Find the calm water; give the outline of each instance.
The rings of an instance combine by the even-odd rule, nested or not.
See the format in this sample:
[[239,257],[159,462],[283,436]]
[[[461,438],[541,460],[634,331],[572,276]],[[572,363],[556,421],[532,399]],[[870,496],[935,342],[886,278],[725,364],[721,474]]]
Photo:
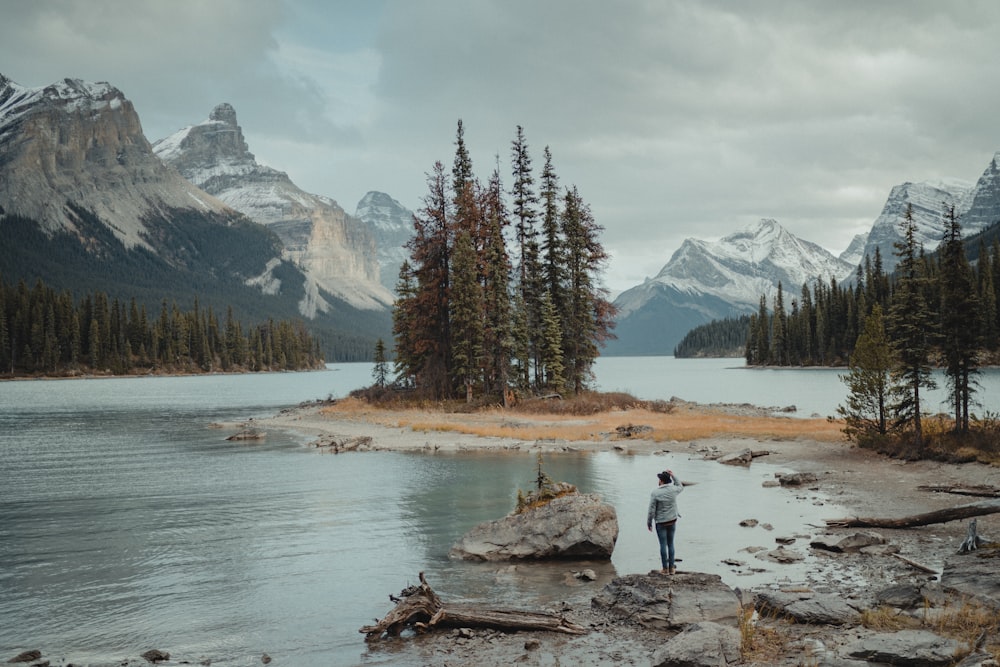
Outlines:
[[[718,573],[733,585],[749,586],[783,577],[795,581],[799,571],[767,564],[768,573],[742,576],[720,562],[723,558],[754,560],[739,550],[752,545],[774,547],[774,536],[800,533],[843,511],[818,499],[760,486],[777,470],[764,464],[741,470],[703,461],[685,446],[658,456],[626,456],[610,453],[551,456],[545,462],[551,476],[602,495],[617,508],[621,532],[611,564],[590,564],[600,575],[598,583],[567,586],[566,573],[580,564],[499,566],[449,561],[447,550],[471,525],[508,513],[520,488],[529,489],[536,461],[532,455],[320,454],[288,434],[272,433],[261,444],[230,443],[209,422],[266,415],[302,401],[340,395],[371,382],[371,365],[347,363],[321,373],[15,382],[0,383],[0,661],[36,647],[55,663],[62,657],[77,664],[115,664],[152,647],[170,651],[176,660],[210,660],[217,665],[258,665],[265,651],[280,664],[308,665],[405,664],[390,648],[367,649],[357,629],[389,611],[388,593],[397,593],[422,570],[442,597],[541,607],[564,599],[582,605],[612,576],[658,568],[655,538],[644,530],[645,505],[657,471],[670,466],[686,481],[696,482],[680,498],[683,517],[677,537],[684,568]],[[596,370],[602,389],[627,389],[643,397],[788,405],[829,415],[843,392],[834,372],[742,371],[730,360],[619,359],[602,359]],[[772,523],[775,532],[735,527],[745,517]]]

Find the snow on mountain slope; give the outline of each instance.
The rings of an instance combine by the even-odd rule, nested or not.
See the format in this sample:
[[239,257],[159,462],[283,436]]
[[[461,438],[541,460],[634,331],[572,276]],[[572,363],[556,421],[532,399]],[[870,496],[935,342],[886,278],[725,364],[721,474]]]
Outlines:
[[36,220],[48,234],[75,229],[80,220],[65,202],[93,212],[126,247],[151,247],[147,237],[146,220],[170,210],[194,209],[201,212],[234,215],[233,211],[165,166],[152,152],[132,103],[115,87],[105,82],[91,83],[71,78],[40,88],[24,88],[0,74],[0,206],[4,211]]
[[393,295],[380,282],[375,240],[370,230],[359,220],[349,215],[331,198],[304,192],[293,183],[286,173],[258,163],[248,147],[232,106],[224,103],[215,107],[206,121],[183,129],[155,143],[152,148],[162,160],[178,169],[184,177],[251,219],[272,229],[282,241],[287,258],[302,268],[311,284],[306,286],[307,296],[299,306],[304,316],[311,317],[329,307],[321,295],[321,290],[360,309],[385,310],[393,303]]
[[686,239],[655,278],[622,293],[615,302],[621,319],[642,308],[661,287],[688,295],[694,301],[703,296],[709,296],[734,306],[736,311],[751,311],[757,307],[761,294],[771,298],[776,292],[779,280],[786,292],[797,293],[802,285],[818,278],[825,281],[834,278],[842,280],[853,272],[855,266],[836,257],[816,244],[796,238],[774,220],[763,219],[715,242],[692,239]]
[[394,290],[398,279],[400,266],[410,256],[405,246],[414,233],[413,212],[385,193],[370,190],[356,206],[355,217],[363,221],[372,229],[377,241],[379,263],[382,283],[387,289]]
[[[900,224],[904,218],[907,206],[911,205],[916,228],[915,238],[927,252],[933,251],[941,241],[944,232],[943,215],[946,206],[954,205],[958,214],[963,217],[971,205],[974,189],[970,183],[958,180],[936,182],[904,183],[892,188],[881,213],[874,223],[862,254],[862,260],[865,255],[874,257],[876,247],[881,255],[883,268],[890,272],[897,264],[894,243],[902,239]],[[975,232],[964,230],[966,235]]]

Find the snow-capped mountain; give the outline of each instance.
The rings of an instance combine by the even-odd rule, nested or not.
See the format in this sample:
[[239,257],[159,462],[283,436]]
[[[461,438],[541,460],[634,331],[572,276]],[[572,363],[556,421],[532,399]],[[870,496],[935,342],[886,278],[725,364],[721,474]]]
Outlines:
[[856,235],[845,250],[838,256],[840,260],[852,265],[857,266],[863,262],[864,258],[864,253],[870,233],[870,232]]
[[354,216],[368,225],[375,235],[378,249],[377,253],[382,283],[387,289],[394,290],[398,281],[400,266],[408,257],[408,250],[404,247],[413,235],[413,212],[385,193],[370,190],[358,203]]
[[608,354],[671,354],[675,346],[691,328],[709,321],[757,311],[762,294],[771,302],[781,282],[788,303],[798,294],[802,285],[815,280],[844,279],[852,274],[856,265],[838,258],[816,244],[797,238],[772,219],[763,219],[715,242],[687,238],[655,277],[620,294],[614,302],[619,311],[615,333],[619,338],[608,345]]
[[223,103],[215,107],[206,121],[183,129],[153,144],[153,151],[166,163],[174,167],[187,179],[254,221],[273,230],[284,244],[284,256],[302,269],[307,276],[306,295],[299,307],[303,315],[310,318],[331,308],[324,292],[361,309],[386,310],[393,301],[392,294],[380,284],[375,239],[363,222],[350,216],[331,198],[304,192],[293,183],[286,173],[258,163],[249,149],[237,120],[236,112],[231,105]]
[[[185,308],[196,302],[220,316],[230,307],[242,322],[300,319],[304,304],[327,303],[329,312],[316,308],[308,327],[328,344],[328,358],[361,358],[392,330],[388,309],[361,310],[317,287],[317,280],[306,276],[276,234],[194,185],[153,153],[132,103],[114,85],[69,79],[41,88],[26,88],[0,75],[0,273],[6,281],[42,279],[51,289],[72,291],[77,297],[95,290],[126,301],[134,298],[153,314],[171,300]],[[365,293],[389,296],[372,272]],[[354,261],[354,257],[331,255],[324,260],[333,263]],[[356,236],[364,239],[375,256],[370,233],[363,229]],[[322,225],[318,222],[309,229],[316,238]]]
[[67,203],[94,213],[127,248],[139,246],[152,249],[149,220],[171,211],[186,211],[225,216],[233,214],[229,208],[182,178],[176,171],[165,166],[152,152],[132,103],[115,87],[105,82],[91,83],[72,78],[40,88],[24,88],[0,74],[0,211],[33,219],[50,235],[60,231],[79,232],[79,216]]
[[907,206],[912,205],[913,217],[916,224],[915,238],[927,252],[933,251],[941,241],[944,231],[943,214],[946,206],[955,206],[963,225],[963,236],[980,231],[982,226],[971,230],[966,227],[965,215],[971,205],[975,190],[971,183],[957,180],[939,182],[903,183],[892,188],[881,213],[874,223],[858,262],[862,262],[865,256],[874,257],[877,247],[881,255],[883,268],[889,272],[898,264],[893,244],[902,239],[900,224],[904,217]]

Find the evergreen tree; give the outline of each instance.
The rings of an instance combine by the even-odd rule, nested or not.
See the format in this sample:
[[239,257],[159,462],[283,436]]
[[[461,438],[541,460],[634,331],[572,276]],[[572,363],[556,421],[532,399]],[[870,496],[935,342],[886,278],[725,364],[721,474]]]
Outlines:
[[493,174],[483,196],[482,210],[485,219],[486,237],[484,252],[483,299],[485,315],[484,338],[484,359],[486,367],[484,375],[484,393],[498,395],[503,406],[508,406],[508,393],[511,371],[511,362],[514,357],[514,324],[512,320],[513,307],[510,291],[511,266],[503,232],[509,223],[504,203],[499,168]]
[[916,446],[922,447],[924,443],[921,416],[921,390],[935,388],[929,362],[934,326],[925,298],[925,278],[920,257],[921,251],[915,237],[916,225],[913,218],[912,205],[908,205],[901,226],[904,238],[895,244],[896,254],[899,259],[896,272],[897,278],[887,322],[887,329],[893,341],[896,362],[893,372],[894,393],[897,399],[893,407],[897,424],[912,427]]
[[385,345],[383,339],[379,338],[376,343],[374,353],[373,379],[376,386],[383,389],[387,385],[388,372],[388,368]]
[[461,230],[456,237],[452,266],[452,292],[449,304],[453,336],[452,355],[453,361],[452,368],[456,378],[464,388],[466,402],[471,403],[475,387],[479,382],[482,365],[483,335],[483,296],[476,272],[476,254],[471,237],[466,230]]
[[449,315],[451,232],[449,221],[449,197],[442,164],[438,161],[428,179],[429,193],[425,196],[423,209],[414,218],[415,234],[408,244],[415,278],[413,302],[406,306],[410,325],[414,328],[409,334],[413,346],[412,350],[401,352],[404,358],[419,359],[421,366],[414,371],[416,385],[438,399],[449,397],[451,393],[450,382],[451,337]]
[[849,390],[845,405],[838,406],[837,413],[845,419],[845,433],[854,440],[862,441],[873,434],[885,435],[888,431],[888,400],[890,393],[890,373],[893,367],[892,351],[886,334],[881,306],[876,303],[870,314],[865,318],[862,331],[850,356],[849,373],[840,377]]
[[584,390],[591,375],[591,368],[599,353],[599,346],[612,337],[615,309],[607,299],[607,293],[598,283],[599,274],[609,258],[598,238],[602,228],[596,224],[588,206],[584,203],[575,187],[566,192],[561,225],[565,246],[567,285],[563,348],[563,359],[566,369],[566,385],[577,394]]
[[524,322],[524,326],[516,327],[515,331],[528,337],[523,340],[516,341],[514,348],[521,351],[517,360],[519,384],[525,390],[541,385],[542,370],[539,362],[541,306],[544,289],[544,281],[541,272],[541,254],[536,225],[538,197],[535,193],[530,156],[523,130],[519,125],[512,145],[512,170],[513,174],[512,195],[512,213],[518,257],[517,277],[518,305],[524,311],[515,315]]
[[945,232],[941,249],[940,294],[940,340],[946,376],[955,417],[955,430],[963,433],[969,430],[969,407],[975,388],[975,377],[979,372],[979,350],[982,344],[982,324],[979,300],[972,270],[968,262],[961,238],[961,228],[953,204],[945,210]]

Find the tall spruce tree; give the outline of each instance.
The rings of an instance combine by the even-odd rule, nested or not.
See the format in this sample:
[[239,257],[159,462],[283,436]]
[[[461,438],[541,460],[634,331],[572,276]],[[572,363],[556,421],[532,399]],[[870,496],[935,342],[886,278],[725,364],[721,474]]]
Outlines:
[[979,372],[979,351],[982,344],[982,323],[979,299],[973,272],[968,262],[961,234],[961,227],[953,204],[946,208],[944,215],[945,231],[941,247],[940,294],[940,342],[949,394],[954,411],[955,430],[964,433],[969,430],[969,406],[975,391],[975,378]]
[[921,389],[933,389],[937,385],[932,378],[929,360],[935,327],[925,296],[926,283],[922,259],[922,250],[915,238],[916,226],[913,216],[912,205],[908,205],[900,225],[904,237],[894,245],[898,259],[896,272],[897,276],[887,323],[887,329],[892,340],[897,361],[893,370],[895,401],[893,408],[896,424],[912,428],[915,444],[923,448],[924,442],[921,415]]
[[456,380],[463,387],[466,403],[472,403],[475,389],[481,382],[483,342],[483,295],[476,269],[476,252],[469,230],[461,229],[456,236],[452,263],[451,296],[449,301],[452,338],[452,368]]
[[504,235],[505,230],[509,223],[504,202],[499,167],[494,172],[483,194],[482,208],[486,230],[486,240],[484,252],[483,299],[485,314],[484,337],[484,354],[486,369],[484,376],[484,392],[489,395],[497,395],[504,406],[508,406],[511,362],[514,357],[514,324],[512,320],[513,307],[510,290],[511,266]]
[[[400,304],[405,311],[405,319],[411,329],[407,334],[408,340],[396,339],[397,350],[403,358],[420,363],[411,371],[416,387],[427,392],[435,398],[448,398],[451,394],[451,375],[450,371],[451,339],[449,316],[450,268],[452,246],[451,229],[449,221],[450,207],[449,189],[445,178],[443,165],[438,161],[427,178],[429,193],[425,195],[423,208],[414,217],[414,235],[408,243],[414,280],[412,302]],[[411,345],[411,349],[400,349],[407,342]]]
[[512,214],[518,258],[516,290],[520,293],[516,303],[524,312],[514,315],[524,322],[524,326],[517,327],[516,331],[527,336],[527,340],[519,341],[514,346],[522,352],[518,355],[518,384],[526,390],[539,387],[542,381],[542,371],[539,358],[540,354],[541,308],[544,286],[541,268],[541,253],[537,227],[537,210],[538,198],[535,192],[531,158],[522,127],[518,125],[511,151],[513,181],[512,186]]
[[615,308],[607,299],[607,291],[599,285],[599,275],[609,258],[598,238],[602,229],[595,221],[589,207],[585,204],[575,186],[566,192],[561,224],[564,242],[567,280],[563,351],[567,387],[578,393],[585,389],[592,375],[592,367],[599,354],[599,346],[613,336]]

